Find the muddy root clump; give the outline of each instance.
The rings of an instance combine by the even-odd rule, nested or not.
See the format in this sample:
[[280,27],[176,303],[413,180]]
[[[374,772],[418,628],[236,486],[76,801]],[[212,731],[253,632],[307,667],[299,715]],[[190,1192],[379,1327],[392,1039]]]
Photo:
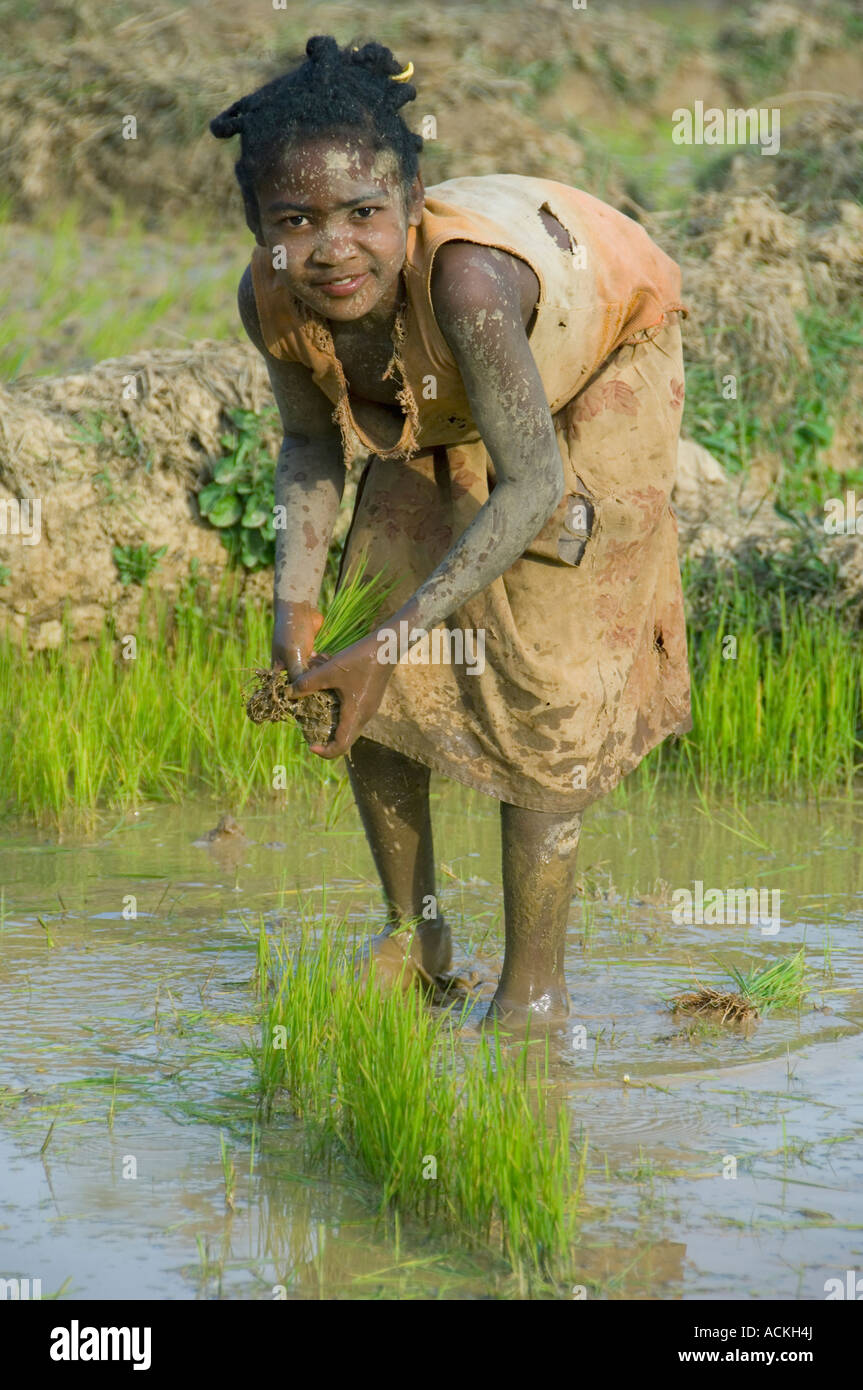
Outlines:
[[333,737],[339,721],[340,703],[335,691],[318,691],[297,699],[291,695],[292,686],[285,671],[256,670],[257,685],[246,698],[246,714],[254,724],[295,719],[308,745],[329,743]]
[[713,1022],[750,1023],[756,1021],[760,1016],[758,1008],[749,1000],[739,993],[718,990],[711,987],[705,987],[697,991],[683,994],[671,1001],[671,1012],[698,1017],[706,1016]]

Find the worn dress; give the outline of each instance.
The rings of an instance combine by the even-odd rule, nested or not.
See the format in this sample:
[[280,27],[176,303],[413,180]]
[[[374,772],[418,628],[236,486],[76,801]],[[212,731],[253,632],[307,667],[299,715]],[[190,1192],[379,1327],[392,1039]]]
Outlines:
[[[395,611],[433,571],[484,504],[495,485],[494,465],[473,420],[458,367],[436,323],[429,285],[434,254],[446,240],[465,240],[513,253],[531,265],[541,288],[529,342],[550,407],[564,468],[566,496],[536,538],[502,575],[444,619],[445,629],[484,635],[484,662],[447,660],[457,651],[440,642],[437,663],[403,659],[395,668],[378,711],[361,733],[471,787],[518,806],[548,812],[578,811],[612,788],[661,740],[691,729],[689,678],[675,516],[670,505],[684,392],[679,269],[635,222],[586,193],[554,181],[512,175],[456,178],[427,189],[421,225],[409,229],[403,276],[407,300],[393,364],[400,374],[404,427],[397,445],[385,449],[359,427],[329,327],[278,282],[266,247],[252,253],[252,277],[264,340],[273,356],[306,364],[333,405],[349,459],[354,434],[370,454],[361,479],[342,563],[342,579],[364,552],[372,574],[382,569],[399,580],[378,621]],[[568,232],[569,249],[557,245],[538,213],[547,210]]]

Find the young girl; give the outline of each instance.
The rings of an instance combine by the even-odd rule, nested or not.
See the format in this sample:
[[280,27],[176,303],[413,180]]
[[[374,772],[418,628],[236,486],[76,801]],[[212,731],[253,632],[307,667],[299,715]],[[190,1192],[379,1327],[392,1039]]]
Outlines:
[[[242,136],[237,176],[257,245],[238,292],[244,329],[265,359],[284,428],[274,496],[288,520],[277,536],[273,661],[303,694],[330,688],[340,695],[341,718],[331,743],[313,749],[325,759],[346,755],[353,791],[383,888],[388,922],[375,946],[393,950],[392,934],[412,918],[425,919],[411,941],[412,958],[432,977],[449,968],[452,944],[436,898],[429,796],[430,769],[496,797],[501,804],[505,958],[491,1013],[507,1021],[560,1020],[569,1013],[564,949],[582,812],[670,733],[689,730],[689,682],[672,491],[683,394],[678,268],[630,218],[564,183],[508,174],[453,179],[424,191],[416,157],[423,144],[397,113],[417,92],[390,50],[374,42],[348,49],[323,35],[310,39],[300,66],[237,102],[210,124],[216,137]],[[372,634],[329,661],[314,653],[320,584],[355,439],[369,452],[343,557],[340,583],[361,553],[400,582]],[[428,661],[429,633],[441,624],[474,658]],[[401,662],[385,657],[383,629],[399,635]]]

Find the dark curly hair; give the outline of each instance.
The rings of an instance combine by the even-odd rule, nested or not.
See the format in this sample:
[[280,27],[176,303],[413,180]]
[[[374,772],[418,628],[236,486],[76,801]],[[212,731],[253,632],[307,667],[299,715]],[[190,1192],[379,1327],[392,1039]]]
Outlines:
[[318,35],[307,40],[306,57],[297,67],[240,99],[210,122],[210,131],[217,139],[241,135],[241,157],[234,167],[245,205],[247,223],[259,242],[263,240],[255,186],[258,179],[272,165],[286,145],[306,135],[360,130],[373,150],[391,149],[397,155],[404,191],[410,188],[418,172],[418,156],[423,147],[423,139],[409,130],[398,110],[417,95],[411,82],[392,82],[392,77],[404,70],[389,48],[372,41],[358,48],[340,47],[334,37]]

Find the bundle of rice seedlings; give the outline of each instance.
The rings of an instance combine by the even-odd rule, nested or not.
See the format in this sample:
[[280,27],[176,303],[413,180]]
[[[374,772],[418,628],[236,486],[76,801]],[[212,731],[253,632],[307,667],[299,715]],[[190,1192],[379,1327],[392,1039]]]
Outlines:
[[729,967],[729,974],[738,987],[740,994],[754,1006],[763,1015],[774,1009],[798,1008],[805,996],[805,950],[802,946],[793,956],[783,958],[762,969],[754,967],[745,975],[735,967]]
[[[295,696],[287,672],[255,669],[256,685],[246,696],[246,713],[255,724],[295,719],[308,744],[327,744],[332,738],[339,723],[340,703],[336,692],[331,690],[318,691],[302,697]],[[348,579],[337,591],[316,639],[316,653],[332,657],[367,635],[396,584],[395,580],[386,578],[383,572],[366,580],[367,558],[364,554]]]
[[802,946],[795,955],[778,960],[764,968],[754,967],[745,975],[735,967],[726,967],[731,983],[737,986],[736,991],[708,986],[675,996],[670,1003],[672,1012],[695,1016],[707,1016],[718,1023],[755,1021],[775,1008],[798,1008],[805,995],[805,950]]
[[704,1016],[721,1024],[728,1022],[751,1022],[759,1017],[757,1007],[740,994],[709,987],[703,987],[696,991],[676,996],[671,1002],[671,1012],[697,1017]]

